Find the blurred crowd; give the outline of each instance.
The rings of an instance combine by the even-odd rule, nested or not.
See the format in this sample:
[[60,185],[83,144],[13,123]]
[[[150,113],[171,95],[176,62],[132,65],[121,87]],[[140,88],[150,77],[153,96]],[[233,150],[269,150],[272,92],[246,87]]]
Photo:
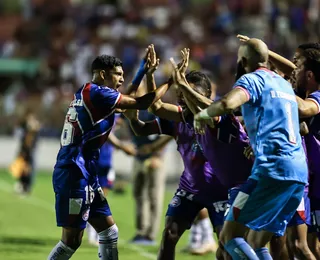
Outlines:
[[[229,90],[233,83],[238,42],[235,35],[239,33],[263,39],[271,48],[289,58],[299,43],[310,41],[318,41],[320,30],[319,22],[320,0],[139,0],[0,0],[0,134],[11,134],[17,119],[23,115],[23,111],[30,109],[36,112],[42,123],[42,136],[59,136],[62,125],[66,107],[72,97],[74,91],[90,79],[90,63],[96,55],[103,54],[115,55],[122,59],[127,85],[131,80],[146,46],[151,43],[155,44],[161,63],[156,75],[156,81],[160,84],[169,76],[171,69],[168,61],[171,56],[178,57],[180,48],[188,46],[191,50],[191,69],[205,69],[212,72],[219,96]],[[170,94],[167,99],[174,102]]]

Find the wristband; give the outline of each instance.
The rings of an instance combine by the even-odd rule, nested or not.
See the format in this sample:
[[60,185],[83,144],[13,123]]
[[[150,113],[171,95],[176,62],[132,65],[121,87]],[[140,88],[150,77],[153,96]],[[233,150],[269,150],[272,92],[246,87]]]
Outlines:
[[132,79],[132,84],[136,86],[139,86],[145,74],[145,69],[144,67],[147,61],[144,59],[142,59],[142,62],[141,60],[139,68],[138,70],[133,80]]

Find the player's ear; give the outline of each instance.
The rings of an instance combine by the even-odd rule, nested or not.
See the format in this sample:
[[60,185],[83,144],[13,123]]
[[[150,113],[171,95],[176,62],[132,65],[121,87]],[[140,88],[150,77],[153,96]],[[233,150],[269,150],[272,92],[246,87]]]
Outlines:
[[306,70],[306,77],[307,81],[309,81],[313,79],[314,79],[314,73],[312,71],[308,70],[307,72]]
[[99,73],[100,77],[104,80],[106,79],[106,74],[105,70],[100,70]]

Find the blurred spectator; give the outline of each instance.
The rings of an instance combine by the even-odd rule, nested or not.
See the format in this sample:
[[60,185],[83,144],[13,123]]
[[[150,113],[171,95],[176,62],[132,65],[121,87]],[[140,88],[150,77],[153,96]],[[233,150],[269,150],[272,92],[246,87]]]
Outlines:
[[[43,123],[42,135],[59,136],[64,113],[63,104],[70,101],[72,91],[90,79],[89,66],[94,56],[104,53],[117,56],[123,60],[126,82],[130,82],[132,74],[147,44],[154,43],[162,61],[156,75],[157,82],[162,83],[169,75],[171,68],[168,64],[169,57],[178,55],[177,50],[185,46],[191,49],[191,67],[205,69],[212,72],[217,84],[217,93],[220,97],[232,86],[238,42],[234,36],[239,33],[260,38],[267,42],[272,49],[288,57],[292,54],[295,47],[300,43],[310,41],[318,41],[320,32],[319,23],[320,0],[182,0],[33,0],[1,0],[0,5],[0,98],[1,109],[0,122],[9,122],[0,128],[0,134],[11,134],[15,125],[8,118],[18,114],[32,102],[37,106],[38,116]],[[169,97],[173,103],[175,98]]]

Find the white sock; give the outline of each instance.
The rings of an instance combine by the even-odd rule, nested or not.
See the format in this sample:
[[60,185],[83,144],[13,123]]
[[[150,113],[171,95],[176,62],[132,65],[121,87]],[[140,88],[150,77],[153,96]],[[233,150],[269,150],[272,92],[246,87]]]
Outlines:
[[88,238],[89,242],[93,243],[98,242],[98,235],[95,229],[88,223],[87,226]]
[[118,260],[118,251],[117,247],[118,235],[118,228],[115,223],[114,225],[103,231],[99,233],[99,259],[104,260]]
[[201,226],[202,233],[203,237],[203,239],[202,243],[213,243],[215,241],[214,238],[214,234],[211,222],[209,218],[204,218],[206,219],[199,220],[198,224]]
[[202,232],[203,234],[201,226],[199,225],[199,221],[198,223],[195,223],[191,226],[189,238],[189,247],[193,249],[195,249],[201,247],[202,241],[202,236],[203,238]]
[[59,241],[59,242],[52,250],[49,255],[47,259],[50,260],[69,260],[74,253],[76,251],[66,245],[61,241]]

